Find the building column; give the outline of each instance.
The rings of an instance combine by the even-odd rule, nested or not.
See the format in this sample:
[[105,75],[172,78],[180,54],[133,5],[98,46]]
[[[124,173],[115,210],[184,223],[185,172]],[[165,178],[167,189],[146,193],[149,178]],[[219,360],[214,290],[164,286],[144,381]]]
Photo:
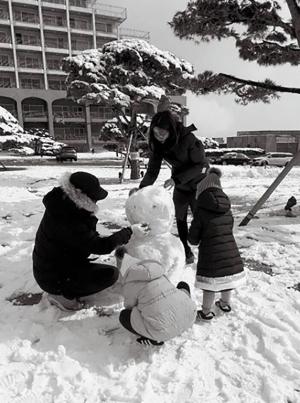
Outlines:
[[91,123],[90,106],[86,106],[85,110],[86,112],[86,118],[87,136],[87,142],[89,150],[89,152],[92,148],[92,136]]
[[20,125],[20,126],[24,127],[23,117],[22,108],[22,102],[20,100],[16,100],[17,107],[17,111],[18,121]]
[[52,102],[49,101],[47,104],[48,112],[48,128],[50,136],[54,138],[54,119],[52,107]]
[[67,26],[68,42],[69,56],[73,55],[72,54],[72,46],[71,33],[70,18],[69,1],[70,0],[66,0],[66,10]]
[[14,22],[13,24],[14,19],[12,7],[12,0],[9,0],[8,4],[9,12],[10,23],[11,35],[12,46],[13,52],[14,64],[15,74],[16,84],[16,88],[20,88],[18,70],[18,64],[17,59],[16,44],[14,28]]
[[46,58],[45,49],[44,31],[43,16],[42,9],[42,5],[41,0],[39,0],[38,3],[39,18],[40,26],[40,36],[42,51],[43,70],[44,76],[44,86],[47,91],[48,89],[47,68]]
[[95,10],[93,9],[92,17],[92,21],[93,37],[93,45],[94,49],[97,49],[97,36],[96,25]]

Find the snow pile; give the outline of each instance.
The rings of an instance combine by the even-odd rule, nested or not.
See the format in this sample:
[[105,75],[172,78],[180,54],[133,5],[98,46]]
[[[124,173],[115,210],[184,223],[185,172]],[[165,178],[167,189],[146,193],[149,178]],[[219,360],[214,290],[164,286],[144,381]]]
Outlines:
[[[282,213],[285,203],[292,193],[299,201],[300,187],[300,166],[293,169],[246,227],[237,226],[244,216],[280,173],[280,168],[243,167],[223,166],[222,185],[231,199],[235,223],[234,233],[247,269],[248,283],[233,294],[231,314],[224,314],[215,308],[216,316],[210,323],[198,322],[188,331],[159,348],[145,348],[136,343],[136,337],[119,326],[118,318],[122,304],[110,305],[104,304],[104,292],[98,294],[97,305],[106,309],[86,309],[74,314],[63,314],[45,301],[33,306],[16,306],[7,300],[13,293],[40,291],[32,276],[31,254],[36,231],[44,211],[42,198],[56,183],[66,168],[55,166],[30,166],[25,170],[3,171],[0,176],[0,300],[1,307],[0,324],[1,329],[0,348],[0,403],[57,403],[104,403],[135,402],[143,403],[196,402],[219,403],[300,403],[300,286],[299,282],[300,252],[300,208],[298,204],[293,208],[297,218],[285,218]],[[108,197],[99,203],[98,231],[105,236],[121,227],[129,225],[125,212],[125,203],[129,204],[128,193],[136,184],[126,179],[122,185],[118,183],[118,167],[112,168],[80,166],[80,170],[87,171],[98,176],[103,187],[109,191]],[[190,284],[193,298],[200,309],[201,303],[201,292],[193,287],[195,265],[181,269],[181,278]],[[170,175],[169,169],[163,166],[156,185],[161,185]],[[99,259],[108,264],[116,264],[112,253]],[[141,215],[138,221],[147,222],[149,217],[145,216]],[[154,211],[152,201],[142,199]],[[170,232],[176,233],[175,222]],[[70,166],[71,173],[79,169]]]
[[141,39],[123,39],[107,43],[100,49],[85,50],[76,56],[65,58],[63,62],[63,70],[69,74],[67,80],[68,94],[80,103],[104,104],[113,107],[129,107],[132,102],[144,99],[159,99],[166,92],[180,94],[185,92],[195,78],[192,65],[186,61],[177,57],[170,52],[161,50]]
[[5,148],[7,144],[18,145],[16,144],[23,145],[29,145],[32,140],[32,136],[24,132],[23,128],[19,124],[17,119],[9,112],[4,108],[0,106],[0,148]]
[[63,143],[56,142],[50,138],[48,133],[39,129],[32,129],[27,133],[19,124],[17,119],[9,112],[4,108],[0,106],[0,150],[8,150],[16,154],[21,155],[29,156],[34,154],[35,145],[36,141],[40,141],[42,150],[47,151],[50,149],[56,151],[60,149]]

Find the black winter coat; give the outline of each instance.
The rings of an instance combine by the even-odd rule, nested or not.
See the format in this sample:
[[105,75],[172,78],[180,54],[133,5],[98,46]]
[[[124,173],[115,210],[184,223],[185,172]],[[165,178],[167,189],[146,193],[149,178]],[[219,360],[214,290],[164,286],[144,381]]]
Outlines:
[[163,159],[167,161],[172,167],[172,178],[175,183],[175,187],[179,190],[191,191],[196,189],[197,183],[202,180],[205,175],[205,171],[208,165],[205,155],[204,148],[200,140],[196,138],[192,132],[196,129],[194,125],[185,128],[180,122],[176,122],[176,131],[168,141],[166,146],[161,145],[153,138],[153,134],[150,127],[150,135],[149,143],[151,152],[147,171],[143,179],[140,184],[140,188],[152,185],[158,177]]
[[243,271],[243,264],[233,234],[233,217],[230,208],[230,201],[226,194],[219,188],[208,188],[199,195],[193,220],[190,227],[188,241],[194,245],[199,245],[199,251],[197,269],[197,275],[208,277],[222,277],[239,273]]
[[69,277],[72,276],[72,272],[81,268],[89,262],[88,257],[91,254],[108,254],[118,245],[128,242],[130,236],[126,236],[126,229],[124,235],[124,229],[108,237],[100,237],[96,230],[97,219],[91,212],[78,208],[74,202],[70,200],[60,187],[56,187],[44,197],[43,202],[46,208],[44,215],[37,231],[33,253],[33,266],[34,276],[38,284],[46,291],[51,292],[52,289],[57,289],[57,284]]

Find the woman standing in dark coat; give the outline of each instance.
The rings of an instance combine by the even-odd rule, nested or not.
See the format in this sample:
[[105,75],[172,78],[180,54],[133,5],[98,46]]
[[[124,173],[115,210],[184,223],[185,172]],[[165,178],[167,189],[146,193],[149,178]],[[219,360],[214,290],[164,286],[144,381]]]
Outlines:
[[170,110],[156,113],[152,119],[149,134],[150,157],[147,171],[143,179],[140,184],[140,188],[151,185],[156,181],[160,170],[163,159],[169,163],[172,167],[172,173],[171,178],[165,181],[164,187],[169,188],[174,187],[173,199],[175,207],[175,213],[179,237],[185,249],[186,259],[187,264],[194,262],[194,256],[187,242],[188,231],[187,218],[188,206],[193,212],[195,205],[196,186],[205,176],[205,172],[208,166],[207,161],[205,157],[204,148],[200,140],[196,138],[192,132],[196,129],[194,125],[186,127],[180,122],[175,120]]
[[33,253],[33,271],[35,279],[41,288],[48,293],[48,298],[50,302],[65,310],[72,310],[79,309],[81,304],[76,300],[81,297],[96,293],[114,284],[118,278],[118,270],[113,266],[91,262],[87,257],[91,254],[107,254],[111,252],[118,246],[128,242],[132,233],[131,228],[124,228],[108,237],[100,237],[96,230],[97,219],[95,215],[97,209],[96,202],[107,197],[108,193],[101,187],[98,180],[95,176],[85,172],[77,172],[72,174],[65,174],[61,180],[60,187],[55,187],[44,197],[43,202],[46,208],[44,215],[37,231]]
[[227,195],[223,192],[220,181],[221,171],[217,168],[210,168],[206,177],[198,186],[196,195],[197,201],[196,208],[189,232],[188,241],[194,245],[199,245],[199,251],[197,267],[197,280],[196,285],[203,290],[203,299],[202,310],[198,312],[198,318],[209,320],[215,316],[211,310],[215,297],[215,293],[221,291],[221,299],[216,301],[216,305],[223,311],[228,312],[231,310],[230,304],[231,290],[239,286],[245,279],[245,274],[243,270],[243,264],[233,234],[233,217],[230,208],[230,201]]

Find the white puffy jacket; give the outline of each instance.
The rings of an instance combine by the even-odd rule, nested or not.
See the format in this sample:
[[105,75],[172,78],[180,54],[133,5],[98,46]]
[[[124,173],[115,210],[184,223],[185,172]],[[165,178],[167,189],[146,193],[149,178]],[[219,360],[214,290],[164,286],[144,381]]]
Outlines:
[[[195,304],[190,297],[185,291],[177,289],[168,279],[164,274],[165,270],[159,262],[152,260],[143,260],[139,261],[125,254],[121,271],[123,273],[123,292],[125,308],[132,309],[131,318],[131,324],[134,330],[141,335],[157,341],[165,341],[179,335],[192,326],[195,320],[197,310]],[[128,266],[128,260],[132,262]],[[125,266],[129,267],[125,272]]]

